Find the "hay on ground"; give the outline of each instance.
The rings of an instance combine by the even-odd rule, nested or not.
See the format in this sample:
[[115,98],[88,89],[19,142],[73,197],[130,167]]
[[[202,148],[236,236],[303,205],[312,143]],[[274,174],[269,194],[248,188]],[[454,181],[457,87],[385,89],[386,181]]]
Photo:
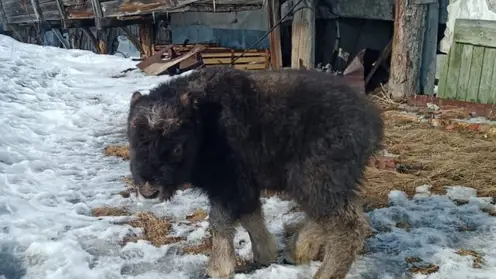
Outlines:
[[[131,235],[126,237],[122,242],[123,245],[129,242],[135,242],[141,239],[148,241],[153,245],[158,246],[179,242],[185,239],[181,237],[170,236],[169,234],[172,224],[166,219],[156,217],[155,215],[149,212],[140,212],[136,214],[136,218],[126,223],[133,227],[143,229],[143,235]],[[93,216],[101,217],[102,216],[131,216],[131,214],[126,208],[112,207],[101,207],[92,209]]]
[[96,217],[111,216],[128,216],[132,214],[125,208],[117,207],[99,207],[97,208],[92,209],[92,215]]
[[120,157],[125,160],[129,160],[130,158],[129,150],[128,145],[108,145],[104,150],[104,154],[107,156],[115,156]]
[[417,186],[428,184],[432,186],[431,193],[445,194],[444,186],[459,185],[475,188],[480,196],[496,196],[496,144],[496,140],[487,137],[482,133],[466,131],[463,132],[432,127],[430,123],[421,123],[411,116],[391,111],[385,114],[385,145],[388,152],[397,155],[396,161],[402,172],[386,170],[379,170],[375,168],[368,168],[366,172],[366,182],[362,195],[367,210],[387,205],[387,196],[391,190],[399,190],[404,191],[410,196],[414,194]]
[[136,219],[129,222],[128,224],[136,228],[143,228],[143,234],[139,236],[130,236],[125,239],[123,243],[131,242],[135,242],[140,239],[147,240],[153,245],[157,247],[168,244],[175,243],[185,240],[183,237],[170,236],[169,234],[172,224],[168,220],[161,218],[156,217],[155,215],[149,212],[140,212],[136,214]]

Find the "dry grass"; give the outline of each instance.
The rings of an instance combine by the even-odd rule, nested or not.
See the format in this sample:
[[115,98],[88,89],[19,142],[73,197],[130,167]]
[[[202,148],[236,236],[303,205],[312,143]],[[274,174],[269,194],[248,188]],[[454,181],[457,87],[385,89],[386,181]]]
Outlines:
[[124,160],[129,160],[130,158],[129,150],[128,145],[108,145],[104,150],[104,154],[107,156],[115,156],[120,157]]
[[456,252],[458,255],[465,256],[473,256],[474,258],[473,262],[472,267],[478,269],[482,268],[482,265],[484,262],[483,256],[473,250],[463,249],[461,249]]
[[97,217],[110,216],[128,216],[132,214],[127,210],[128,209],[118,207],[100,207],[92,209],[92,215]]
[[401,167],[402,172],[386,170],[381,170],[371,167],[367,169],[366,176],[367,182],[362,193],[366,209],[371,209],[387,205],[387,195],[393,189],[405,191],[409,195],[414,194],[416,187],[425,184],[432,185],[431,192],[436,193],[444,193],[444,186],[453,185],[463,185],[477,189],[480,196],[496,196],[496,140],[479,131],[467,130],[461,131],[452,129],[436,128],[428,123],[419,123],[415,118],[403,116],[394,111],[384,112],[386,126],[385,135],[385,145],[388,152],[399,155],[396,161]]
[[140,212],[136,214],[137,218],[129,223],[132,227],[141,228],[143,229],[143,235],[139,236],[133,236],[127,237],[124,241],[124,243],[131,242],[135,242],[140,239],[148,240],[152,245],[159,247],[160,246],[179,242],[184,240],[184,238],[172,236],[168,235],[172,226],[172,225],[169,221],[162,218],[158,218],[153,214],[149,212]]
[[[126,223],[133,227],[143,229],[143,234],[138,236],[136,235],[127,236],[122,242],[123,245],[129,242],[135,242],[141,239],[149,241],[153,245],[158,247],[159,246],[182,241],[183,238],[171,236],[169,234],[172,224],[167,220],[160,218],[149,212],[140,212],[136,214],[136,218]],[[93,216],[101,217],[104,216],[130,216],[131,214],[127,209],[116,207],[99,207],[92,210]]]

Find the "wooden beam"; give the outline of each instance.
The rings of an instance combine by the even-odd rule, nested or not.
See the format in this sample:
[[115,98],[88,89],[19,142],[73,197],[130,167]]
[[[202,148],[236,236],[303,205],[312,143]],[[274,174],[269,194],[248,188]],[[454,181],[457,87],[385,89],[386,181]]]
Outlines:
[[144,51],[141,45],[139,40],[130,30],[127,26],[122,26],[121,29],[125,34],[126,36],[137,49],[140,53],[144,53]]
[[493,20],[482,20],[460,19],[456,19],[454,27],[453,38],[453,42],[463,43],[496,48],[496,25]]
[[6,31],[10,31],[8,19],[7,19],[4,8],[2,4],[2,1],[0,1],[0,18],[3,24],[2,25],[4,30]]
[[44,22],[43,15],[43,13],[39,4],[39,1],[37,0],[31,0],[31,4],[33,8],[37,21],[41,23]]
[[[280,26],[276,26],[269,36],[270,46],[270,58],[272,69],[278,69],[282,67],[282,60],[281,41]],[[268,16],[268,22],[269,30],[273,28],[281,19],[281,9],[280,0],[268,0],[264,3],[268,4],[266,8]]]
[[437,49],[439,18],[439,2],[436,0],[435,2],[427,5],[426,26],[424,36],[424,40],[422,52],[422,59],[420,73],[420,92],[421,92],[427,95],[434,95],[435,82],[436,76]]
[[95,26],[97,30],[101,30],[102,26],[102,22],[103,14],[102,8],[100,4],[100,0],[91,0],[92,9],[95,17]]
[[68,29],[67,28],[67,16],[64,5],[63,4],[62,0],[55,0],[57,5],[58,10],[61,18],[61,25],[64,30]]
[[99,51],[99,47],[97,39],[94,34],[93,34],[89,28],[85,27],[83,27],[82,30],[83,32],[93,44],[97,52]]
[[152,37],[153,39],[152,28],[152,24],[148,22],[144,23],[139,24],[139,32],[141,48],[144,51],[141,53],[142,57],[150,57],[152,54],[152,48],[153,42]]
[[418,92],[418,88],[420,73],[420,66],[421,60],[425,26],[427,6],[424,4],[415,4],[411,3],[407,0],[395,0],[395,10],[394,31],[392,52],[390,76],[388,86],[389,92],[394,99],[401,100],[414,95]]
[[295,8],[292,23],[292,43],[291,66],[293,68],[313,68],[315,63],[315,13],[317,2],[317,0],[303,0]]
[[55,35],[60,42],[61,42],[65,49],[70,49],[70,45],[68,43],[63,37],[60,30],[58,29],[52,28],[51,30]]

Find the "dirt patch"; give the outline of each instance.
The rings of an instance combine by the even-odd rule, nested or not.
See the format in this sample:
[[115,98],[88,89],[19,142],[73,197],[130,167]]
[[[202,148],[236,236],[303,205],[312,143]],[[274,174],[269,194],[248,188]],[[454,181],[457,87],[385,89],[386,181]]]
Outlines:
[[104,150],[104,154],[107,156],[116,156],[121,158],[124,160],[129,160],[130,158],[129,149],[128,145],[108,145]]

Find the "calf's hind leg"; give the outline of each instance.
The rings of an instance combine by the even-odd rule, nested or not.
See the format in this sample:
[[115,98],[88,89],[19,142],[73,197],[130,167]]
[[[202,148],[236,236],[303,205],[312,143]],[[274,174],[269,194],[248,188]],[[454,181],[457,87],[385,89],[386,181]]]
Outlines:
[[321,225],[323,235],[324,255],[321,266],[312,279],[345,279],[345,278],[358,254],[363,247],[368,230],[368,223],[360,206],[356,205],[351,205],[346,207],[345,211],[336,216],[332,216],[318,220]]
[[294,250],[292,254],[296,263],[305,263],[315,258],[321,247],[323,248],[322,265],[312,279],[345,279],[357,255],[363,247],[368,230],[368,223],[355,192],[359,184],[363,172],[358,169],[355,163],[347,164],[343,162],[335,165],[325,162],[320,162],[313,164],[307,161],[289,175],[288,185],[293,196],[309,218],[296,235],[296,239],[293,243]]

